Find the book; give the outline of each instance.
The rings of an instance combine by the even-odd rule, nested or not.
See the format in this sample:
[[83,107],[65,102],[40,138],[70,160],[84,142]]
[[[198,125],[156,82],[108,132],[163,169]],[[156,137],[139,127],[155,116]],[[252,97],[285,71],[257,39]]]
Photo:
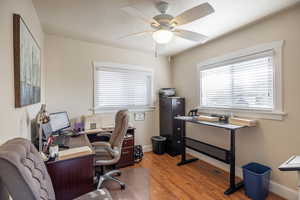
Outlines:
[[204,115],[200,115],[196,118],[200,121],[214,122],[218,122],[219,120],[219,118],[217,117],[208,116]]
[[229,119],[229,123],[234,125],[245,126],[251,127],[256,126],[257,122],[256,120],[249,119],[239,118],[233,117]]

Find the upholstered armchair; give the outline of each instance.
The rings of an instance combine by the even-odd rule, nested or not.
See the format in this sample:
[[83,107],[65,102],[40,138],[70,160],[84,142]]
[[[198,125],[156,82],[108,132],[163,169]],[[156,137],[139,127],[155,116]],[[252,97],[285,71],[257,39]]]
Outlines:
[[[55,200],[55,192],[49,175],[46,168],[45,164],[36,148],[34,146],[29,140],[21,138],[17,138],[9,141],[4,144],[0,147],[0,182],[1,186],[0,191],[7,190],[11,197],[15,200]],[[96,190],[77,198],[79,200],[98,200],[111,199],[111,197],[107,190]]]

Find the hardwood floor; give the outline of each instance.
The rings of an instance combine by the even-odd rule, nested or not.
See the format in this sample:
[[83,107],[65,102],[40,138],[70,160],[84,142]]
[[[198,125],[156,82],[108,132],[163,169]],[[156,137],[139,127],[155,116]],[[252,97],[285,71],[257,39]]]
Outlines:
[[[151,152],[147,152],[144,156],[143,160],[139,163],[134,165],[133,167],[143,167],[149,169],[150,173],[150,194],[151,200],[248,200],[249,198],[245,197],[243,189],[229,196],[223,194],[228,185],[228,173],[209,164],[202,161],[198,161],[179,167],[176,165],[180,158],[179,156],[175,157],[172,157],[167,154],[161,155],[157,155]],[[268,200],[282,200],[284,199],[273,194],[269,194]]]

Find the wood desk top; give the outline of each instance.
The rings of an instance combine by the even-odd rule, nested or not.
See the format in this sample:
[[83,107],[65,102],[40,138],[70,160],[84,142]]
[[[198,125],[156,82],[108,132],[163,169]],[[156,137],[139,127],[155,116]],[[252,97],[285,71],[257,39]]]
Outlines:
[[197,124],[210,126],[219,128],[223,128],[229,130],[237,130],[235,129],[245,128],[246,126],[233,125],[233,124],[218,122],[212,122],[202,121],[198,120],[193,117],[189,116],[177,116],[173,118],[179,120],[180,120]]
[[[93,153],[88,153],[82,154],[72,158],[63,159],[59,159],[58,156],[55,160],[49,161],[46,163],[49,164],[54,163],[66,160],[70,160],[75,159],[79,157],[92,156],[94,156],[95,153],[91,144],[88,138],[87,139],[87,134],[80,134],[79,136],[73,137],[69,136],[69,139],[67,140],[65,145],[70,147],[70,149],[73,148],[87,146],[91,148],[92,152]],[[61,148],[60,151],[63,151]]]
[[[115,129],[112,127],[108,128],[103,128],[91,129],[80,132],[80,134],[90,134],[105,133],[110,133]],[[134,127],[130,127],[127,129],[135,129]]]

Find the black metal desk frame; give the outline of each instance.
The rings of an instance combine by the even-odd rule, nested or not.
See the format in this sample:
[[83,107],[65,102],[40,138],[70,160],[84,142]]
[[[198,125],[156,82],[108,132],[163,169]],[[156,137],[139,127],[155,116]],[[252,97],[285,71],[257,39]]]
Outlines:
[[[192,123],[220,128],[227,129],[230,133],[230,150],[228,150],[209,144],[187,137],[186,138],[185,130],[181,131],[182,148],[181,153],[181,161],[177,165],[179,166],[193,162],[199,160],[196,158],[186,160],[186,147],[196,151],[213,158],[230,165],[230,171],[229,173],[230,177],[229,188],[223,193],[226,195],[230,195],[238,190],[243,187],[243,181],[236,184],[235,181],[235,130],[246,127],[244,126],[239,126],[228,124],[216,122],[209,122],[201,121],[188,117],[182,116],[178,116],[174,118],[184,123],[188,122]],[[212,151],[216,151],[217,154],[213,155]],[[192,145],[193,143],[199,146]]]

